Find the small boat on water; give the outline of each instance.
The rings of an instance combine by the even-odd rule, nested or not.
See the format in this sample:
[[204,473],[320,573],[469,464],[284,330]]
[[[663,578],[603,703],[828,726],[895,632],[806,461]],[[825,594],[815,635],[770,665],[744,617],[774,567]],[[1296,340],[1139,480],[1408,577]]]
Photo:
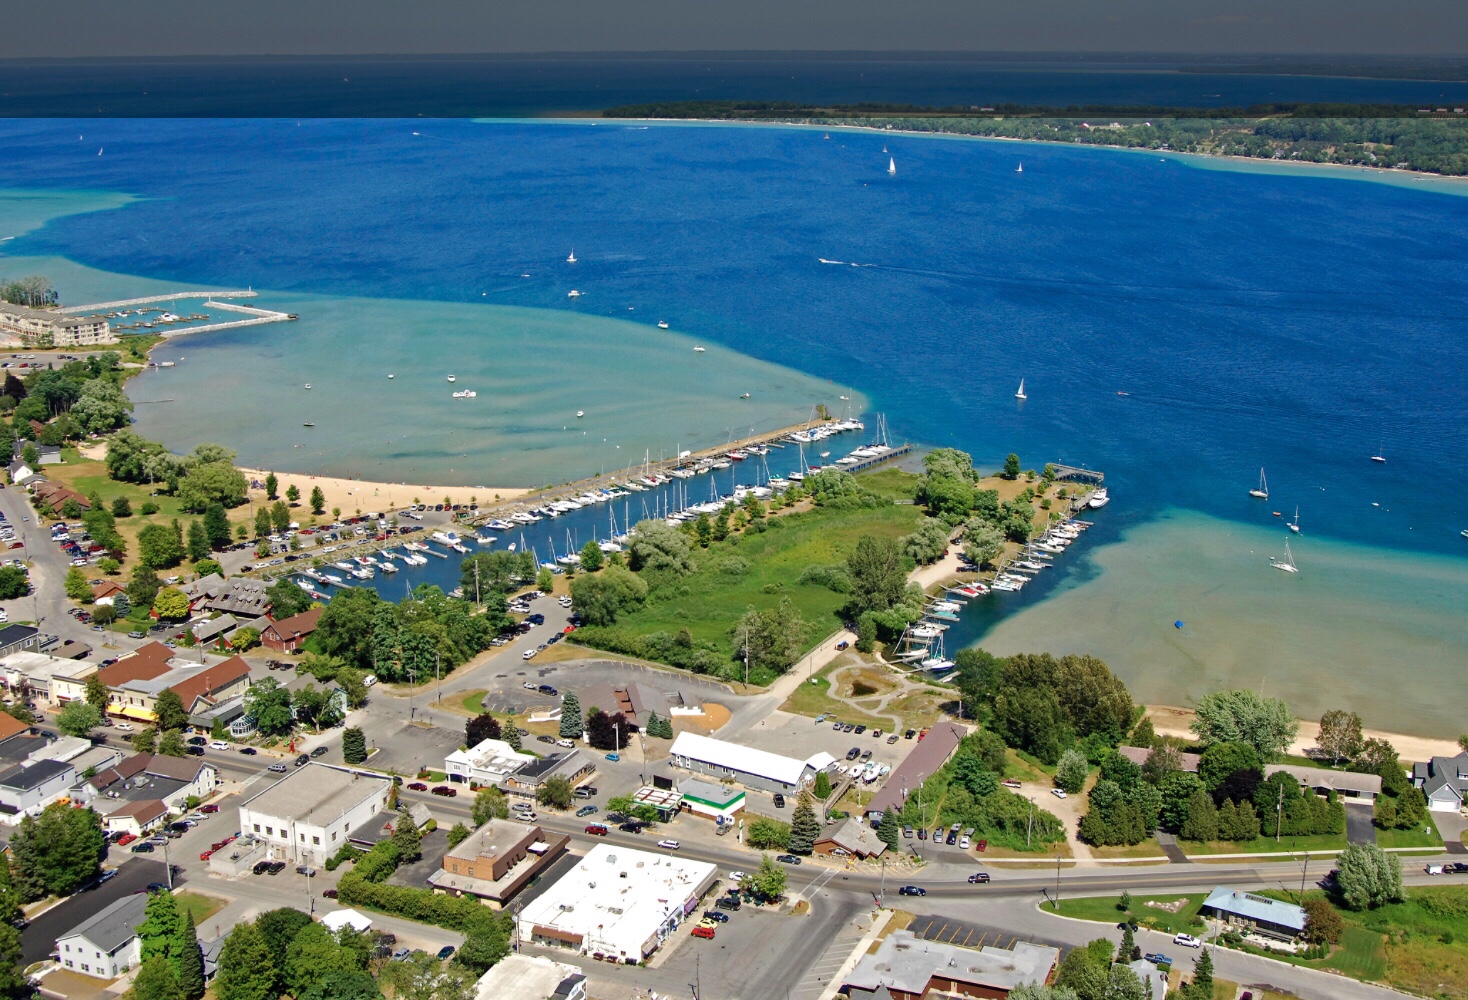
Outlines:
[[576,263],[577,259],[574,253],[574,247],[570,253],[567,259],[567,263]]
[[1023,167],[1022,162],[1017,165],[1016,172],[1019,173],[1023,173]]
[[315,426],[314,422],[303,422],[303,427],[311,428]]
[[889,166],[887,171],[891,176],[895,176],[896,172],[895,162],[895,158],[889,157]]
[[307,390],[310,390],[313,386],[309,383],[305,383],[303,387]]
[[697,353],[702,353],[706,351],[706,348],[700,346],[696,346],[692,349]]
[[456,382],[456,375],[449,375],[445,378],[450,384]]
[[1258,487],[1249,491],[1250,496],[1261,499],[1267,499],[1269,495],[1265,470],[1261,468],[1260,478]]
[[1372,455],[1370,460],[1379,463],[1386,463],[1386,459],[1384,455],[1384,441],[1383,441],[1376,454]]
[[669,329],[669,323],[663,320],[659,320],[657,324],[658,328],[666,330]]
[[584,417],[584,411],[579,410],[575,412],[578,419]]
[[580,297],[582,293],[575,289],[572,289],[568,294],[568,298],[575,298]]
[[1027,396],[1024,390],[1024,379],[1022,378],[1015,396],[1018,400],[1026,400]]
[[1109,501],[1109,496],[1107,490],[1103,488],[1096,491],[1088,502],[1088,507],[1093,508],[1100,508],[1105,506]]
[[1299,509],[1297,504],[1294,520],[1287,525],[1290,531],[1297,534],[1300,532],[1299,521]]
[[1293,559],[1292,553],[1290,549],[1288,541],[1285,541],[1285,555],[1283,560],[1271,558],[1271,567],[1290,573],[1299,573],[1298,569]]
[[391,380],[395,378],[395,375],[390,373],[387,376],[388,379]]

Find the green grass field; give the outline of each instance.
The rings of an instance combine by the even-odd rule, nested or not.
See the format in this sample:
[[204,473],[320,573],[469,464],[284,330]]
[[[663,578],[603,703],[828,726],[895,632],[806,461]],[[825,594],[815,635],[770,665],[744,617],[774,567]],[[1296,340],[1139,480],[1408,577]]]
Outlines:
[[1200,856],[1225,854],[1299,853],[1320,851],[1343,850],[1348,844],[1344,833],[1336,835],[1284,836],[1277,843],[1272,836],[1263,836],[1249,842],[1216,842],[1200,843],[1180,840],[1179,845],[1188,856]]
[[[1128,916],[1138,924],[1171,934],[1185,931],[1196,932],[1200,924],[1195,920],[1206,894],[1133,896],[1128,910],[1124,911],[1118,908],[1119,896],[1086,897],[1067,899],[1062,895],[1059,912],[1062,916],[1108,923],[1114,926]],[[1180,899],[1187,899],[1186,903],[1176,914],[1146,905],[1148,901],[1170,903]],[[1050,905],[1045,903],[1045,910],[1050,911]]]
[[1416,828],[1409,830],[1376,830],[1377,845],[1383,848],[1396,848],[1419,847],[1430,848],[1442,846],[1442,840],[1435,827],[1430,826],[1423,828]]
[[824,587],[797,582],[807,567],[841,564],[863,535],[897,538],[914,530],[920,513],[909,505],[850,510],[815,509],[771,518],[771,528],[762,534],[751,533],[704,549],[694,548],[695,572],[653,594],[643,608],[618,618],[617,628],[641,635],[687,629],[695,641],[729,645],[731,629],[748,608],[771,609],[787,596],[807,624],[807,642],[811,646],[839,626],[835,614],[848,598]]
[[918,475],[895,468],[885,468],[878,471],[860,474],[859,481],[862,487],[880,496],[894,500],[903,500],[912,499],[917,487]]
[[836,665],[832,664],[818,672],[811,680],[801,684],[781,706],[781,710],[795,714],[816,717],[824,713],[832,715],[846,722],[880,728],[891,728],[894,719],[890,716],[877,716],[866,714],[846,703],[831,696],[829,675]]
[[[209,917],[223,909],[227,905],[227,901],[221,898],[193,891],[188,890],[175,894],[175,900],[181,912],[192,914],[196,927]],[[201,930],[200,937],[205,936]]]

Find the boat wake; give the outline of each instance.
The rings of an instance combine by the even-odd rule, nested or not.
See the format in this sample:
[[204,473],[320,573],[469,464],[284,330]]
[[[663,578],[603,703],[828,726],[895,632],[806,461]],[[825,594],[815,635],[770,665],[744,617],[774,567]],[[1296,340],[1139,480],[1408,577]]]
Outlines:
[[867,263],[847,262],[838,260],[834,260],[822,258],[818,258],[819,263],[830,265],[840,265],[856,267],[874,267],[878,264]]

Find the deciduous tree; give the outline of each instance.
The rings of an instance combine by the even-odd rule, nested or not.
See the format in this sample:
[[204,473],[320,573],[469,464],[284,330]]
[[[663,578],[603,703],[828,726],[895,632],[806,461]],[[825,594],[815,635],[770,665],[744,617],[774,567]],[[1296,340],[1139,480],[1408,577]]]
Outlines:
[[1348,908],[1355,910],[1373,909],[1390,902],[1398,902],[1405,898],[1402,882],[1401,858],[1385,853],[1378,845],[1353,843],[1347,846],[1338,859],[1337,888]]
[[536,800],[539,804],[564,810],[570,807],[572,800],[572,787],[568,779],[563,776],[555,775],[546,780],[537,791]]
[[277,963],[255,923],[246,921],[236,925],[226,938],[220,953],[218,970],[214,983],[215,994],[221,1000],[274,1000],[277,994]]
[[69,568],[66,574],[64,585],[67,596],[72,600],[84,603],[91,603],[92,595],[91,586],[86,574],[83,570],[74,566]]
[[1089,766],[1084,754],[1076,748],[1064,751],[1057,764],[1054,780],[1057,786],[1068,793],[1075,794],[1080,792],[1089,774]]
[[508,801],[504,793],[498,789],[491,786],[483,789],[477,794],[472,809],[472,819],[476,826],[480,826],[494,819],[500,819],[507,818],[509,814]]
[[1363,745],[1362,722],[1358,713],[1337,709],[1326,712],[1321,718],[1318,740],[1318,746],[1325,757],[1332,762],[1354,758],[1360,751]]
[[154,710],[159,728],[165,730],[181,730],[189,724],[189,714],[179,695],[171,689],[164,689],[156,698]]
[[27,902],[50,896],[69,896],[98,873],[107,837],[101,832],[99,816],[90,808],[75,808],[68,804],[58,802],[45,807],[39,816],[24,816],[10,842],[10,851],[17,889]]
[[1281,699],[1263,698],[1250,689],[1236,690],[1211,692],[1199,700],[1191,728],[1205,745],[1226,742],[1240,742],[1250,745],[1264,762],[1270,761],[1287,749],[1298,733],[1299,723]]
[[88,738],[92,730],[102,723],[101,714],[95,706],[86,701],[73,700],[67,703],[57,715],[57,728],[68,736]]
[[786,871],[768,855],[763,855],[757,869],[747,877],[744,883],[755,896],[766,901],[773,901],[782,897],[787,887]]

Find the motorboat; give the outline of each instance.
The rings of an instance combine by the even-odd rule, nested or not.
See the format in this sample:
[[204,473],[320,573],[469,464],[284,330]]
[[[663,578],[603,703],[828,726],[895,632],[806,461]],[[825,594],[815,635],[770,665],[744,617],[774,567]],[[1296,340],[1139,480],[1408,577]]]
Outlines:
[[450,384],[456,382],[456,375],[449,375],[445,378]]
[[666,330],[669,329],[669,323],[663,320],[659,320],[657,324],[658,328]]
[[1109,496],[1107,490],[1103,488],[1096,491],[1088,501],[1088,507],[1093,508],[1100,508],[1105,506],[1109,501]]

